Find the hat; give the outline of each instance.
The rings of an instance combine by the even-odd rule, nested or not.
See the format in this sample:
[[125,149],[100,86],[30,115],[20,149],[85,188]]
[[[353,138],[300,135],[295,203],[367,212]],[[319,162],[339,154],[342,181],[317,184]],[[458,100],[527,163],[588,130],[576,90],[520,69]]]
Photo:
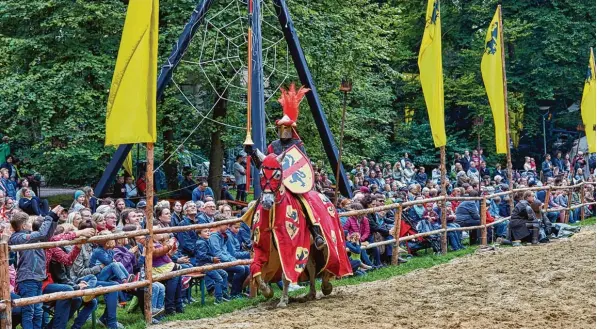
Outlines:
[[144,208],[148,205],[147,204],[146,200],[142,199],[143,200],[140,200],[137,204],[136,208]]
[[369,188],[368,188],[365,186],[361,186],[360,188],[360,192],[365,193],[369,193]]
[[77,199],[81,196],[85,195],[85,194],[82,190],[79,190],[75,191],[74,196],[75,201]]

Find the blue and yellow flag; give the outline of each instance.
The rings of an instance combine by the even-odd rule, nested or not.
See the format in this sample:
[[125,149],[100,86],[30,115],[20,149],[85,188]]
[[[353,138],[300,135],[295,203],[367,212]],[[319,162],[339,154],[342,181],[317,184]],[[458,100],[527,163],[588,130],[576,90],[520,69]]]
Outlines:
[[110,91],[107,108],[106,123],[106,145],[155,142],[157,137],[156,128],[157,61],[159,16],[159,0],[130,0]]
[[589,63],[586,75],[581,105],[581,114],[586,134],[589,152],[592,153],[596,152],[596,91],[595,60],[592,48],[591,48]]
[[444,110],[444,96],[441,39],[441,29],[440,0],[428,0],[428,4],[426,14],[426,25],[418,58],[418,64],[420,72],[420,79],[427,108],[434,143],[436,147],[445,146],[446,142]]
[[508,143],[507,139],[505,109],[504,86],[504,81],[503,70],[505,63],[503,63],[502,48],[502,24],[500,20],[500,7],[498,7],[488,29],[485,41],[485,49],[481,64],[481,72],[491,108],[493,114],[495,130],[496,150],[496,154],[503,154],[507,152]]

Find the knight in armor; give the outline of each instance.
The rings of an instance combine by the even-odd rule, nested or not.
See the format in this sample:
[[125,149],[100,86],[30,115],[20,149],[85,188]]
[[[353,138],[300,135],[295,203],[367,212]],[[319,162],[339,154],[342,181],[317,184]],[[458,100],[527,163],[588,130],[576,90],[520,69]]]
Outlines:
[[513,245],[520,245],[520,241],[529,241],[533,244],[537,244],[539,241],[539,236],[541,224],[541,221],[537,219],[531,206],[534,202],[534,193],[531,191],[525,191],[522,200],[516,204],[511,213],[510,228],[513,239]]
[[[293,82],[287,90],[280,88],[281,95],[278,101],[281,105],[283,110],[283,117],[276,121],[278,135],[278,139],[268,145],[266,155],[272,153],[278,155],[282,154],[295,144],[305,156],[307,155],[302,141],[296,131],[297,122],[299,111],[299,106],[305,94],[311,90],[308,88],[302,87],[297,90]],[[322,236],[321,228],[308,221],[309,230],[313,238],[316,248],[320,250],[325,246],[325,240]],[[245,152],[251,156],[251,160],[256,167],[261,167],[261,163],[259,163],[259,158],[256,154],[260,151],[252,145],[245,144]]]

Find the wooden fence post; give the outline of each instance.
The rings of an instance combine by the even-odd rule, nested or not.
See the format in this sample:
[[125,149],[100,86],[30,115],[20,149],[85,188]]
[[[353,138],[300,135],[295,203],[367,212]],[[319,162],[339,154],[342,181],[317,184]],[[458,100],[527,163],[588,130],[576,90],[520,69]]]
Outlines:
[[0,300],[4,301],[5,307],[3,313],[0,313],[0,319],[2,324],[1,329],[12,329],[12,313],[10,289],[9,258],[9,249],[7,243],[0,243],[0,281],[2,284],[0,288]]
[[483,196],[482,201],[481,199],[480,213],[481,211],[480,217],[481,225],[483,226],[481,230],[481,240],[480,244],[483,246],[487,245],[487,235],[486,216],[487,210],[486,199],[487,201],[486,196]]
[[146,227],[149,233],[148,237],[146,238],[145,251],[145,278],[151,283],[144,289],[144,313],[147,326],[152,325],[152,286],[153,280],[152,273],[153,267],[152,263],[153,253],[153,215],[154,211],[153,192],[154,148],[153,143],[147,143],[147,153],[146,176]]
[[444,199],[442,204],[441,213],[441,226],[443,231],[441,237],[441,251],[443,255],[447,254],[447,233],[448,235],[447,228],[447,200],[445,195],[444,194]]
[[568,208],[565,213],[565,218],[564,223],[568,224],[569,222],[570,212],[571,212],[569,208],[571,207],[572,195],[572,189],[574,188],[568,187],[567,186],[568,191],[567,196],[567,208]]
[[583,183],[580,188],[581,189],[580,194],[580,201],[582,205],[580,209],[580,219],[582,222],[585,218],[585,204],[584,206],[585,200],[585,184]]
[[394,223],[394,232],[395,230],[394,236],[395,240],[392,252],[392,265],[398,265],[398,261],[400,244],[399,241],[400,237],[401,225],[402,209],[402,205],[400,205],[395,213],[394,218],[395,222]]

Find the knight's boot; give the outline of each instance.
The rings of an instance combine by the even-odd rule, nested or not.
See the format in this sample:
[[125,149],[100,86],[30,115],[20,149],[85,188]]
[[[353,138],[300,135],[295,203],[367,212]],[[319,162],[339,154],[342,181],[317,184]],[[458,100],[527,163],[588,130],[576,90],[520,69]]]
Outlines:
[[315,246],[317,250],[323,250],[326,244],[326,242],[322,235],[321,228],[318,226],[312,225],[310,230],[313,237]]

